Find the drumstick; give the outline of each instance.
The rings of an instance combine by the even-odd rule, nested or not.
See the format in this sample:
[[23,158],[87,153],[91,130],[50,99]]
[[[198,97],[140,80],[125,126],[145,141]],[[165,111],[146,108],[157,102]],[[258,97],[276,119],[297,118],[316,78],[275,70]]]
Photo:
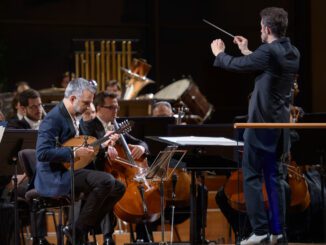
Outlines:
[[208,21],[204,19],[203,18],[203,22],[204,22],[212,26],[217,29],[233,38],[235,37],[235,36],[219,27]]

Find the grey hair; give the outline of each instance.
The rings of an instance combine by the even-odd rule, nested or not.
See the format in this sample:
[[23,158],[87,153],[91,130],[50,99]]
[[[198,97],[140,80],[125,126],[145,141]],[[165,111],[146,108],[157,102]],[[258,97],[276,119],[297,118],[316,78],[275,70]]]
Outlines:
[[92,80],[90,81],[87,80],[83,78],[77,78],[71,81],[70,81],[65,91],[64,97],[68,99],[71,95],[75,95],[78,99],[81,96],[84,90],[87,90],[94,94],[96,93],[97,86],[96,82]]
[[153,106],[153,110],[158,107],[160,106],[164,106],[168,108],[172,111],[172,107],[170,103],[166,101],[158,101],[160,102],[156,102]]

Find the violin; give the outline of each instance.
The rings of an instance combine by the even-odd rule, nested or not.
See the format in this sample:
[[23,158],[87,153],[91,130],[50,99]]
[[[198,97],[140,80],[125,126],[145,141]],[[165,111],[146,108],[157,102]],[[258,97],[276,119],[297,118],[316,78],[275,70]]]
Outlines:
[[[160,204],[161,204],[159,184],[146,179],[146,175],[148,167],[147,159],[133,159],[129,148],[122,134],[120,136],[120,145],[116,145],[115,147],[118,153],[118,157],[112,160],[109,159],[109,166],[107,166],[106,171],[111,173],[120,181],[126,185],[126,191],[122,198],[115,204],[114,213],[122,220],[131,223],[139,223],[143,221],[153,222],[160,217]],[[114,125],[117,130],[118,126],[115,120]]]

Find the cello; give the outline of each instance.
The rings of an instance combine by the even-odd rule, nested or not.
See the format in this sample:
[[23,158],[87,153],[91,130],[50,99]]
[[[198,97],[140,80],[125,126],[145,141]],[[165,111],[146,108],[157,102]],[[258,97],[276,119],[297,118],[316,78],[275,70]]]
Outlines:
[[[109,159],[109,165],[105,171],[110,172],[119,180],[126,185],[126,191],[122,198],[117,202],[114,208],[114,212],[120,219],[130,223],[138,223],[143,221],[152,222],[156,220],[160,217],[160,192],[158,183],[152,182],[146,179],[148,165],[146,159],[133,159],[129,148],[122,134],[120,137],[120,146],[115,146],[118,153],[118,157],[112,160]],[[114,125],[116,129],[120,127],[114,119]]]
[[[301,169],[297,166],[295,161],[289,159],[289,163],[283,163],[286,165],[288,173],[287,178],[287,182],[291,191],[291,194],[289,210],[292,212],[298,212],[303,211],[309,206],[310,202],[310,196],[309,192],[308,185],[303,174],[302,173]],[[226,196],[228,200],[229,205],[234,209],[241,212],[246,212],[245,200],[244,196],[243,185],[243,180],[242,169],[235,171],[233,171],[224,186],[224,191]],[[266,188],[264,183],[262,188],[263,195],[264,205],[267,210],[269,206]]]

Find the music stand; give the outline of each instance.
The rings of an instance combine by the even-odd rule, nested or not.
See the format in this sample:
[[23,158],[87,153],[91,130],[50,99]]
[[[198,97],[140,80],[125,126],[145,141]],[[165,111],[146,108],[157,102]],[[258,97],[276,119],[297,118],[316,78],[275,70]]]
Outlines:
[[[191,152],[195,152],[195,154],[190,157],[195,157],[196,155],[200,155],[199,149],[202,147],[214,147],[214,151],[220,155],[226,155],[233,158],[234,147],[242,146],[243,143],[228,138],[222,137],[214,137],[192,136],[168,137],[163,137],[147,136],[149,139],[171,145],[182,147],[182,149],[187,149]],[[198,244],[197,226],[198,228],[199,226],[197,223],[196,184],[195,176],[197,170],[201,171],[203,169],[201,165],[205,165],[203,161],[194,163],[190,163],[186,158],[186,168],[191,171],[191,193],[190,208],[191,212],[190,217],[190,244],[193,245]],[[231,166],[231,161],[228,159],[216,157],[216,161],[213,165],[207,166],[204,169],[222,169],[227,170],[234,169],[234,166]],[[223,161],[223,166],[219,166],[219,165],[215,163],[219,161]],[[205,234],[204,228],[202,226],[202,234]],[[201,237],[201,243],[203,243],[205,239]],[[225,166],[224,163],[228,163]]]
[[19,243],[19,223],[17,203],[17,174],[23,173],[22,169],[18,164],[17,166],[18,152],[22,149],[34,149],[36,144],[37,134],[37,130],[12,129],[5,129],[2,139],[0,143],[0,149],[1,153],[0,158],[0,171],[2,175],[11,175],[14,183],[14,210],[15,216],[14,220],[15,224],[14,237],[15,244],[18,245]]
[[[175,169],[183,159],[187,151],[185,150],[177,150],[178,146],[175,145],[171,146],[167,146],[164,150],[159,152],[153,163],[146,173],[146,179],[150,179],[160,181],[160,188],[161,206],[160,211],[161,209],[161,233],[162,235],[160,244],[168,244],[164,240],[165,225],[164,208],[164,181],[171,177]],[[170,162],[175,153],[182,153],[176,164],[174,168],[169,175],[167,175]],[[172,245],[173,239],[173,226],[174,208],[172,208],[172,217],[171,232],[171,236],[170,240]]]

